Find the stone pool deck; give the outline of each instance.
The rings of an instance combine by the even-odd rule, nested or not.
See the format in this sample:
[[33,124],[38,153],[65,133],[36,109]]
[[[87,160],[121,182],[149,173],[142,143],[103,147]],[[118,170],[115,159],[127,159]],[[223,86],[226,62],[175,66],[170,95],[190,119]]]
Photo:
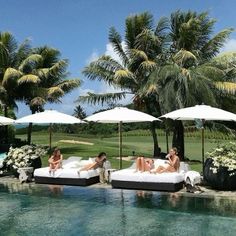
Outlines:
[[[177,192],[170,194],[182,195],[196,197],[225,197],[227,198],[236,200],[236,191],[220,191],[212,189],[208,186],[200,186],[200,187],[202,191],[201,193],[191,193],[187,192],[185,188],[184,188]],[[0,184],[9,185],[19,185],[19,187],[25,188],[36,185],[38,185],[33,182],[27,183],[20,183],[19,179],[16,178],[12,176],[1,176],[0,179]],[[110,184],[106,184],[99,183],[84,187],[87,188],[103,188],[112,189],[112,187]],[[169,194],[169,192],[161,192],[164,194]],[[151,191],[142,190],[141,191],[149,192]],[[46,187],[46,184],[39,184],[41,185],[45,185]]]

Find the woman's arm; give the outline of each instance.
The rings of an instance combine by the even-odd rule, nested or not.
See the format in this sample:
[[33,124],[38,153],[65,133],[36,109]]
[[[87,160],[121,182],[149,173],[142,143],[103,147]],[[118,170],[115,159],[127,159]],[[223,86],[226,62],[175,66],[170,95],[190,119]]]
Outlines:
[[52,162],[55,164],[59,164],[58,163],[62,162],[63,158],[62,154],[61,156],[60,154],[60,159],[56,161]]
[[169,160],[169,165],[173,167],[175,167],[176,164],[178,160],[178,157],[176,156],[175,155],[172,161],[170,157],[168,158]]
[[53,164],[53,156],[51,156],[48,160],[49,164]]

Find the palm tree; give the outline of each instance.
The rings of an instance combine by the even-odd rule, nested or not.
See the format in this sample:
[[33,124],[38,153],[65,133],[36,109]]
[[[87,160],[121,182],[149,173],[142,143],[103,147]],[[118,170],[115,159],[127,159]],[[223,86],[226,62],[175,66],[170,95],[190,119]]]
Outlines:
[[[214,105],[217,103],[217,97],[215,92],[216,84],[215,82],[221,80],[225,77],[225,72],[210,61],[218,54],[220,49],[232,31],[232,29],[225,29],[213,36],[212,37],[213,28],[215,21],[209,18],[207,13],[185,12],[175,11],[170,18],[170,31],[169,35],[170,41],[168,52],[170,59],[150,76],[149,84],[147,90],[151,93],[156,92],[159,96],[162,113],[169,112],[176,109],[203,103]],[[173,146],[179,147],[182,158],[184,156],[184,131],[182,121],[175,121],[174,125]]]
[[[25,59],[28,55],[30,48],[29,41],[25,40],[22,44],[18,45],[17,41],[11,33],[7,32],[0,32],[0,103],[3,108],[5,117],[9,116],[8,115],[8,109],[17,108],[16,99],[19,98],[17,91],[18,85],[17,81],[18,73],[15,69],[20,65],[21,61]],[[6,125],[5,130],[5,136],[6,142],[8,139],[8,129]],[[6,72],[10,76],[6,76]]]
[[[54,103],[60,103],[61,99],[64,95],[80,85],[80,80],[76,79],[67,79],[68,74],[67,69],[68,64],[67,60],[60,59],[60,52],[57,50],[46,46],[44,47],[33,48],[27,58],[25,58],[17,68],[18,70],[14,69],[15,74],[14,76],[17,78],[17,92],[18,98],[24,101],[29,107],[33,115],[36,112],[43,111],[43,107],[47,102]],[[6,79],[9,80],[12,78],[12,73],[7,73],[12,71],[14,68],[8,68],[5,74]],[[31,141],[32,124],[29,124],[28,133],[28,143],[32,142]]]
[[83,108],[79,105],[77,105],[74,110],[74,114],[73,115],[78,118],[80,119],[84,119],[86,116],[86,114]]
[[[90,93],[86,96],[80,97],[80,101],[91,103],[115,102],[123,98],[128,94],[133,94],[133,102],[136,108],[147,112],[152,115],[157,116],[159,113],[159,104],[154,95],[144,96],[141,92],[148,79],[149,75],[158,67],[158,63],[162,60],[162,52],[165,42],[166,19],[162,18],[154,29],[153,16],[146,12],[141,14],[128,17],[126,20],[124,47],[121,35],[112,27],[109,33],[109,40],[115,52],[119,55],[120,61],[114,60],[112,57],[104,55],[95,61],[90,63],[84,70],[83,73],[91,80],[103,80],[108,84],[120,89],[121,92],[101,94],[96,94]],[[154,156],[157,156],[159,151],[157,137],[155,130],[155,124],[153,123],[151,127],[154,143]]]

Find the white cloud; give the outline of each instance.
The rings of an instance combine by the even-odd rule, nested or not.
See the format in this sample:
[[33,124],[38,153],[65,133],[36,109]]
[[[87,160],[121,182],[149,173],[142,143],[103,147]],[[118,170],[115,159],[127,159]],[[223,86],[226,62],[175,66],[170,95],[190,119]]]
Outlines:
[[95,49],[86,61],[86,64],[89,64],[94,61],[98,59],[99,57],[98,53]]
[[221,52],[236,51],[236,39],[231,39],[227,41],[221,51]]
[[[106,46],[105,56],[106,55],[111,56],[113,59],[117,61],[121,64],[122,64],[122,63],[121,59],[118,54],[114,51],[112,46],[111,43],[108,43]],[[123,49],[125,48],[125,43],[123,40],[121,44]]]

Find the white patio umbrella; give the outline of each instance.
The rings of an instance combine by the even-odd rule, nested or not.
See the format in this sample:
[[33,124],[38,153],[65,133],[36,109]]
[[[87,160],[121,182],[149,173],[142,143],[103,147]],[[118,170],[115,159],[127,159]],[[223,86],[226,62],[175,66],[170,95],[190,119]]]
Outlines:
[[12,124],[16,121],[12,119],[7,117],[1,116],[0,117],[0,125],[7,125]]
[[[175,120],[201,120],[202,124],[204,124],[205,120],[215,120],[232,121],[236,121],[236,114],[217,108],[205,105],[196,105],[196,106],[179,109],[166,114],[158,118],[169,118]],[[202,164],[204,168],[204,125],[202,128]]]
[[101,123],[118,123],[119,127],[119,146],[120,166],[120,170],[122,167],[122,123],[141,122],[149,122],[156,121],[156,120],[160,121],[160,119],[154,117],[148,114],[138,111],[130,109],[123,107],[116,107],[116,108],[109,110],[97,113],[86,118],[83,120],[90,121]]
[[73,116],[62,113],[55,110],[46,110],[43,112],[41,112],[26,116],[16,120],[15,123],[27,123],[44,124],[48,124],[50,125],[49,132],[49,145],[51,150],[51,135],[52,137],[51,126],[53,124],[68,124],[85,123],[85,122]]

